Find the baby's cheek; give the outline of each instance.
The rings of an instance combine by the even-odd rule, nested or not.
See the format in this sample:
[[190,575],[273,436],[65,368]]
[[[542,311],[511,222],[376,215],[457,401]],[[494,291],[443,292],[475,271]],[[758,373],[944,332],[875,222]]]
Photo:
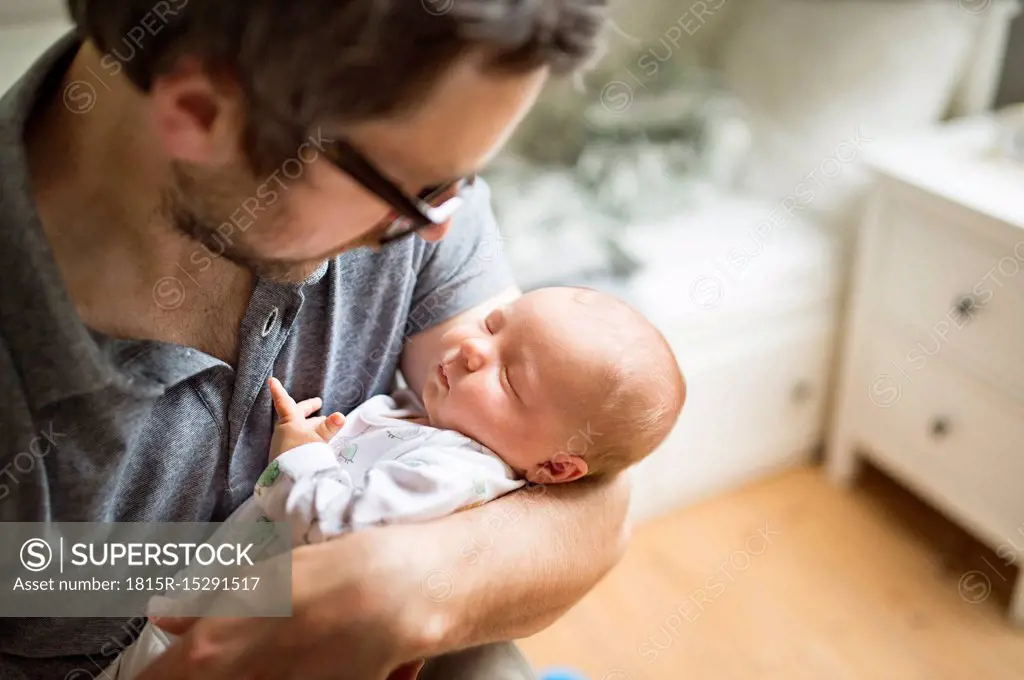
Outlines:
[[479,380],[465,386],[465,389],[458,394],[458,399],[451,404],[457,407],[461,412],[458,417],[465,421],[486,421],[491,418],[494,410],[494,396]]

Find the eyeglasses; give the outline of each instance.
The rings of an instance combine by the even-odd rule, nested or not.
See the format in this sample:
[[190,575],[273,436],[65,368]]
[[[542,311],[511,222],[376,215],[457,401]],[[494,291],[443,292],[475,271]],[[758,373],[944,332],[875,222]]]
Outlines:
[[474,183],[475,175],[425,189],[416,196],[409,196],[350,144],[340,139],[333,141],[326,149],[329,160],[369,191],[389,205],[396,214],[381,233],[378,243],[382,245],[398,240],[425,228],[442,224],[452,218],[464,201],[460,193],[463,188]]

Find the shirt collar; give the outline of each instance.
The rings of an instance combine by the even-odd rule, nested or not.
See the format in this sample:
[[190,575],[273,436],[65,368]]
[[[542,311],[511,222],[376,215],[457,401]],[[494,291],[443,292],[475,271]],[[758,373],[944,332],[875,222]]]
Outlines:
[[0,289],[0,331],[17,369],[31,408],[36,409],[59,400],[101,389],[115,379],[116,371],[109,357],[102,351],[81,320],[66,290],[37,213],[30,181],[24,138],[26,124],[38,100],[66,70],[77,51],[79,43],[74,34],[67,34],[46,51],[0,101],[0,228],[0,268],[4,273],[4,284]]

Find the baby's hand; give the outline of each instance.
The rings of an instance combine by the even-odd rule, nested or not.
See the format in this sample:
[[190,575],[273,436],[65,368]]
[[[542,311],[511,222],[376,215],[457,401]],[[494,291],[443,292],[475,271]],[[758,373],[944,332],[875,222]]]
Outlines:
[[292,399],[278,379],[270,378],[268,382],[278,420],[273,436],[270,449],[270,461],[287,451],[307,443],[326,443],[341,429],[345,421],[344,416],[337,412],[328,416],[308,417],[322,407],[321,398],[313,398],[297,403]]

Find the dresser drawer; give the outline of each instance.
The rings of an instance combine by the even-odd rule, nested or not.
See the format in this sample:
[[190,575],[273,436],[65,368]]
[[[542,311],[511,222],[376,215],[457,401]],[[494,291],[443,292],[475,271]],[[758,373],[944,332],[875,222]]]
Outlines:
[[892,356],[908,342],[905,337],[879,329],[868,346],[860,349],[853,371],[856,378],[850,386],[854,396],[853,427],[858,442],[866,446],[867,453],[938,504],[985,533],[991,541],[1002,542],[1024,519],[1024,408],[961,371],[953,362],[938,357],[921,370],[906,374],[894,367]]
[[895,359],[912,371],[950,353],[985,378],[1024,402],[1024,231],[1015,243],[1000,245],[986,240],[971,230],[957,226],[937,212],[908,203],[892,203],[880,219],[879,264],[869,294],[868,305],[906,333],[909,341]]

